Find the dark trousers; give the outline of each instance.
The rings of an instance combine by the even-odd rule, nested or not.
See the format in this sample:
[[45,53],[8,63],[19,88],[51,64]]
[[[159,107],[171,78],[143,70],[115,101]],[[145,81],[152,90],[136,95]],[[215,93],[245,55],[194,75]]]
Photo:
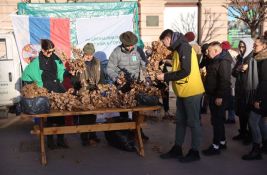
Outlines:
[[202,95],[201,93],[200,95],[196,95],[188,97],[183,98],[179,97],[177,97],[176,104],[176,129],[175,144],[181,146],[183,145],[185,139],[187,126],[191,129],[191,147],[194,151],[199,150],[200,146],[201,138],[201,128],[199,115],[200,107],[200,103]]
[[213,143],[217,145],[219,145],[220,141],[225,141],[225,128],[224,124],[225,120],[225,105],[224,103],[225,99],[223,99],[223,103],[221,106],[217,106],[215,103],[215,100],[216,98],[212,96],[210,96],[209,99],[209,104],[211,115],[211,122],[213,126]]
[[[64,117],[48,117],[46,122],[46,126],[48,127],[52,127],[54,125],[60,126],[64,126],[65,124],[65,122]],[[64,141],[64,135],[62,134],[58,134],[57,137],[57,142],[59,143],[63,143]],[[49,135],[48,134],[47,139],[48,144],[52,144],[53,142],[53,135]]]
[[251,107],[246,103],[246,99],[244,98],[241,98],[237,99],[236,103],[236,107],[237,111],[236,111],[238,118],[239,116],[240,131],[240,135],[244,136],[247,135],[248,135],[249,125],[248,126],[249,115]]
[[166,87],[166,89],[161,90],[162,96],[163,107],[165,112],[168,112],[169,110],[169,87]]
[[[92,114],[88,114],[90,115],[85,115],[79,116],[79,122],[77,122],[81,125],[95,124],[96,122],[96,115]],[[89,139],[95,139],[96,137],[96,132],[84,132],[86,133],[81,133],[80,135],[81,141],[85,143],[88,142]]]

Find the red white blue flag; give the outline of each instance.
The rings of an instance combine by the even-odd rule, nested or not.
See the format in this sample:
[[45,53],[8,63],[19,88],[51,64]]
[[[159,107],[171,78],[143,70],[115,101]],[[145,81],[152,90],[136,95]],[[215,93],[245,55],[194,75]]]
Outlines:
[[40,50],[40,43],[41,39],[50,39],[55,45],[56,50],[60,52],[64,52],[69,59],[71,53],[70,30],[70,20],[66,18],[39,17],[28,16],[22,15],[13,15],[12,18],[13,27],[16,40],[19,51],[20,56],[23,70],[29,62],[35,57],[37,57]]

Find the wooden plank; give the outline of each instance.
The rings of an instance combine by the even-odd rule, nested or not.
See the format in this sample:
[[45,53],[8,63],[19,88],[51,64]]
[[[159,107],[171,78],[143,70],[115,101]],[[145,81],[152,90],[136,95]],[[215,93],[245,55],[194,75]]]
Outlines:
[[[135,129],[136,127],[136,123],[134,122],[124,122],[122,123],[106,123],[102,124],[86,125],[69,126],[55,127],[48,127],[43,129],[44,135],[65,134],[78,133],[86,132],[90,132],[105,131],[120,130]],[[32,134],[40,134],[40,130],[36,129],[31,131]]]
[[127,109],[121,108],[114,108],[106,109],[108,108],[103,109],[99,109],[88,111],[51,111],[50,113],[44,114],[38,114],[34,115],[22,114],[19,116],[23,119],[30,118],[36,118],[34,117],[41,118],[62,116],[77,115],[94,114],[108,113],[113,112],[124,112],[145,111],[158,110],[162,107],[158,106],[140,106],[142,107],[126,108]]
[[45,145],[44,130],[44,118],[41,118],[40,123],[40,133],[39,138],[40,136],[39,140],[40,138],[40,149],[41,159],[41,163],[43,166],[47,164],[46,153],[45,149]]
[[[39,126],[34,126],[32,130],[29,132],[33,135],[39,135],[40,133],[40,131]],[[141,128],[146,128],[147,127],[147,123],[141,123]],[[76,125],[76,127],[79,126],[87,126],[87,125]],[[87,131],[82,131],[85,132],[89,132]],[[101,124],[97,124],[95,125],[99,125]],[[92,126],[93,125],[89,125],[88,126]],[[79,132],[81,132],[80,130]]]

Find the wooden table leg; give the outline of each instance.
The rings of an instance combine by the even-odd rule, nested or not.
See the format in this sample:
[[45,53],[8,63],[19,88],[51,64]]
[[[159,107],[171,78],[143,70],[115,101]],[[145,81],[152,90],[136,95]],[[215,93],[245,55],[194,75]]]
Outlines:
[[41,117],[40,120],[40,136],[39,134],[40,140],[40,149],[41,163],[42,165],[46,165],[47,163],[45,148],[44,131],[43,128],[44,130],[44,118]]
[[144,147],[142,138],[141,133],[141,124],[143,123],[144,119],[144,115],[139,113],[140,112],[134,112],[133,115],[134,115],[134,119],[136,123],[136,134],[135,134],[138,145],[138,152],[140,156],[144,157]]

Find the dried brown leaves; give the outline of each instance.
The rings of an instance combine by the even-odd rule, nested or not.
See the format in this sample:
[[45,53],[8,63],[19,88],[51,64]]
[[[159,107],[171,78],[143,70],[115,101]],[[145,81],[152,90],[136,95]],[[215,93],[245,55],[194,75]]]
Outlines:
[[153,41],[152,43],[152,47],[147,47],[147,49],[151,49],[152,53],[152,54],[148,59],[149,62],[146,69],[147,73],[147,77],[148,75],[150,77],[152,81],[154,81],[157,74],[162,73],[162,72],[159,65],[161,61],[166,59],[170,57],[171,55],[171,51],[168,50],[162,43],[163,42],[157,41]]

